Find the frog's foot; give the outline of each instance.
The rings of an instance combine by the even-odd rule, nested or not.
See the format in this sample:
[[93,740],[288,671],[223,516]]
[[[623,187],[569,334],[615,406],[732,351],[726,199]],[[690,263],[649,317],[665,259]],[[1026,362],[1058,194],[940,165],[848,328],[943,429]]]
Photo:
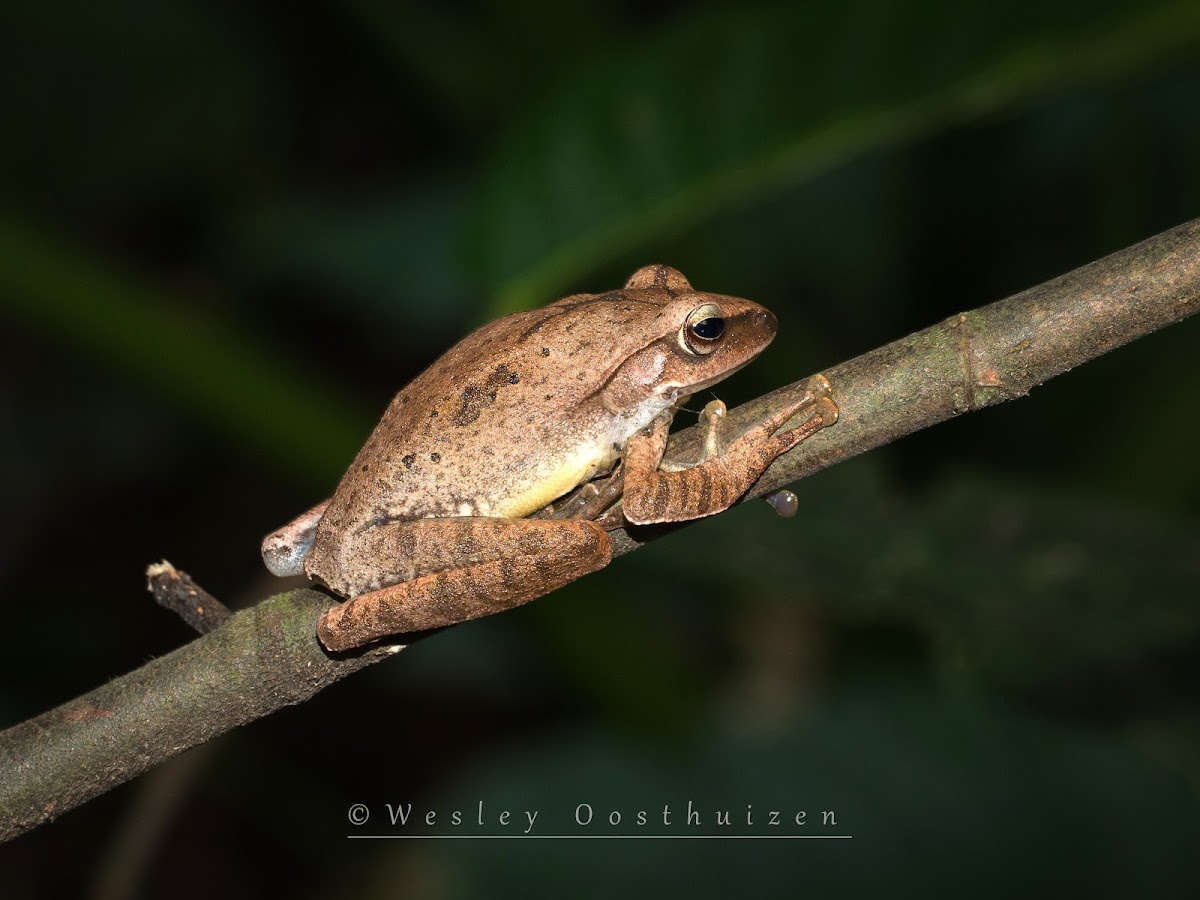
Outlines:
[[717,398],[706,404],[700,415],[700,424],[705,427],[705,436],[703,448],[702,462],[719,455],[718,444],[718,434],[727,413],[727,406]]
[[[318,622],[318,638],[331,652],[352,649],[387,636],[437,628],[511,609],[548,593],[589,572],[602,568],[611,560],[612,546],[606,534],[594,522],[575,520],[515,520],[463,517],[386,523],[361,536],[362,546],[353,549],[375,554],[367,558],[379,561],[366,584],[374,588],[328,610]],[[424,567],[427,560],[442,569],[401,582],[414,566]]]
[[[777,457],[822,429],[837,423],[840,410],[830,396],[831,387],[824,375],[815,375],[806,382],[801,396],[739,437],[723,455],[744,454],[754,459],[752,466],[757,467],[759,474]],[[784,431],[779,430],[794,417],[807,412],[807,417],[795,426]],[[762,457],[767,460],[758,466]]]
[[326,500],[265,537],[261,545],[261,554],[266,566],[271,573],[280,577],[303,575],[304,560],[314,541],[319,522],[330,501]]
[[[796,428],[801,428],[809,421],[817,419],[821,427],[827,427],[835,423],[838,417],[838,408],[831,398],[831,387],[825,376],[818,374],[805,381],[801,395],[777,414],[742,436],[760,435],[764,432],[772,434],[793,417],[804,412],[810,412],[810,416]],[[721,433],[725,426],[727,410],[726,405],[717,398],[708,403],[700,413],[699,422],[705,431],[702,453],[699,464],[720,455]],[[788,439],[789,445],[775,455],[786,451],[810,435],[806,432],[799,432]]]
[[[807,381],[799,397],[740,436],[724,451],[704,459],[699,465],[678,471],[639,472],[636,479],[632,468],[627,472],[623,508],[626,519],[637,525],[693,519],[723,511],[749,490],[775,458],[837,420],[838,408],[830,396],[830,384],[824,376],[818,374]],[[723,404],[719,411],[709,404],[704,411],[710,422],[704,452],[715,452],[718,442],[715,432],[724,421]],[[781,431],[789,420],[801,413],[808,414],[798,425]],[[638,457],[627,452],[627,461]]]
[[614,505],[620,497],[623,489],[623,467],[619,466],[611,473],[584,484],[577,490],[555,506],[548,507],[529,518],[576,519],[584,519],[598,522],[605,531],[621,526],[604,523],[611,523]]
[[[698,423],[704,431],[704,437],[699,457],[694,463],[676,462],[664,459],[659,464],[659,471],[670,472],[679,471],[693,467],[719,455],[719,443],[727,410],[726,404],[718,399],[713,399],[706,404],[699,414]],[[662,440],[665,449],[666,438],[664,433]],[[689,398],[681,398],[680,406]]]

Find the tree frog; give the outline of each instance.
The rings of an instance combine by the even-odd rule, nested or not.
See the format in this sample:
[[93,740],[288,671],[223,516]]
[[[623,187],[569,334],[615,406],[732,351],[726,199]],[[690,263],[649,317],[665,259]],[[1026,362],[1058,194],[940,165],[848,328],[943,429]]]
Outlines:
[[[796,403],[716,451],[721,407],[708,406],[710,429],[703,458],[692,467],[666,470],[661,464],[674,411],[692,394],[709,387],[755,359],[773,339],[778,324],[772,312],[749,300],[696,291],[678,270],[656,264],[641,268],[616,292],[570,295],[540,309],[512,314],[489,323],[459,342],[396,395],[330,498],[264,539],[261,553],[270,572],[281,576],[305,574],[348,600],[326,611],[318,625],[319,640],[331,651],[350,650],[387,636],[435,628],[513,608],[608,564],[613,550],[606,531],[618,526],[683,521],[723,511],[746,492],[776,456],[838,419],[828,380],[816,375]],[[574,489],[612,470],[620,460],[620,469],[609,483],[621,485],[619,513],[585,502],[571,518],[539,518],[534,515]],[[808,413],[799,425],[780,431],[800,412]]]

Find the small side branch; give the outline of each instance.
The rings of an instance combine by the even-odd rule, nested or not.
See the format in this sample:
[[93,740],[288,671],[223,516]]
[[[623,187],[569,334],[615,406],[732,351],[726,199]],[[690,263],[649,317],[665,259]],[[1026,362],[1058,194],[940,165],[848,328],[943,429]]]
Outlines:
[[[1033,387],[1085,361],[1200,310],[1200,223],[1198,219],[1011,298],[968,312],[825,371],[841,411],[840,421],[776,460],[750,493],[758,497],[815,471],[954,416],[1028,394]],[[52,711],[0,733],[0,841],[37,826],[192,746],[288,705],[300,703],[328,685],[403,648],[384,647],[337,659],[325,653],[316,640],[316,620],[331,601],[316,591],[302,590],[278,595],[229,618],[221,627],[185,646]],[[802,381],[729,411],[730,430],[744,429],[785,405]],[[666,459],[694,460],[704,433],[696,426],[673,436]],[[652,533],[612,531],[615,554],[632,551]]]
[[232,615],[231,611],[202,588],[186,573],[178,570],[167,560],[148,566],[146,573],[148,589],[158,604],[176,613],[190,626],[201,634],[207,634],[224,624]]

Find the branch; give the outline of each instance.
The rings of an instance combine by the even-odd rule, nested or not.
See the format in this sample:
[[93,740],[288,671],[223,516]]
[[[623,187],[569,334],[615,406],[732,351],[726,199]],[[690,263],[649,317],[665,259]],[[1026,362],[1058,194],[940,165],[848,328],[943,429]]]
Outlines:
[[[1032,388],[1131,341],[1200,312],[1200,218],[1006,299],[951,317],[931,327],[826,370],[840,411],[839,421],[778,459],[751,490],[750,497],[761,496],[821,469],[950,418],[1028,395]],[[779,408],[802,381],[751,401],[729,412],[733,434]],[[668,451],[682,459],[694,458],[703,435],[695,428],[680,433]]]
[[[1195,220],[1011,298],[958,316],[826,371],[841,411],[840,421],[776,461],[750,493],[758,497],[819,469],[957,415],[1028,394],[1031,388],[1083,362],[1200,310],[1200,220]],[[328,596],[308,589],[277,595],[231,617],[223,626],[185,646],[52,711],[0,733],[0,840],[42,824],[190,747],[288,705],[302,702],[328,685],[403,648],[395,645],[335,658],[324,652],[315,638],[317,618],[329,604]],[[740,430],[782,405],[797,386],[792,384],[729,412],[731,431]],[[698,427],[674,435],[667,458],[695,460],[701,438]],[[615,554],[625,553],[669,528],[611,532]]]
[[177,570],[167,560],[148,566],[146,573],[148,589],[158,604],[178,614],[188,625],[201,634],[208,634],[224,624],[232,615],[231,611],[202,588],[187,573]]

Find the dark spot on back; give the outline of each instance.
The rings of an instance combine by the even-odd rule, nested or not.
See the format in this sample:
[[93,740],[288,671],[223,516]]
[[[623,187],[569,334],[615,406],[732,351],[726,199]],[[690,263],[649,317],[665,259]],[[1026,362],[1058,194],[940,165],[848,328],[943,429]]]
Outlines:
[[434,452],[430,454],[430,460],[435,463],[439,463],[441,459],[440,453]]
[[469,424],[478,419],[483,409],[495,402],[498,396],[498,389],[508,385],[518,384],[520,378],[519,373],[511,370],[507,364],[500,364],[488,375],[485,385],[468,384],[460,394],[461,403],[452,420],[454,424],[461,427]]
[[486,405],[485,395],[479,388],[473,385],[469,385],[461,391],[461,405],[453,417],[452,422],[458,426],[464,426],[478,419],[482,408]]
[[402,457],[401,461],[405,466],[407,468],[411,468],[416,458],[415,454],[409,453]]

